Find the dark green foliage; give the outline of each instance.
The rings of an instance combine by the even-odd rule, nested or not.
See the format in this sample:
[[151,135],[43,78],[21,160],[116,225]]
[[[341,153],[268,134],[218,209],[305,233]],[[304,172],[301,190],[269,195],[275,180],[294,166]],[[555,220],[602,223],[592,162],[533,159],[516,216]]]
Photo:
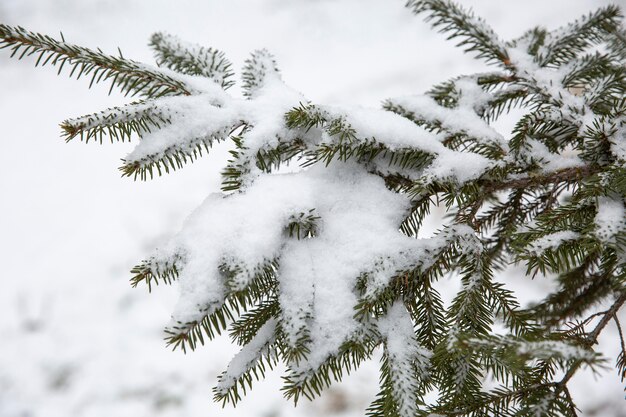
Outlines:
[[619,27],[620,9],[616,6],[611,5],[601,9],[567,26],[559,33],[555,36],[548,37],[543,46],[543,53],[538,53],[538,61],[541,66],[556,65],[567,63],[575,58],[587,48],[592,45],[603,42],[606,38],[606,34],[615,33]]
[[168,95],[188,95],[192,93],[192,88],[188,86],[181,80],[176,79],[157,70],[123,57],[121,53],[118,57],[107,55],[100,51],[93,51],[86,48],[66,43],[64,40],[60,41],[48,36],[34,33],[20,27],[15,28],[0,23],[0,48],[9,48],[12,56],[16,56],[20,59],[34,54],[37,58],[35,66],[49,64],[57,67],[60,74],[66,65],[70,68],[70,77],[74,75],[78,78],[85,76],[91,76],[90,86],[96,83],[110,81],[111,89],[119,88],[122,93],[150,98]]
[[439,28],[440,31],[448,34],[448,39],[460,38],[459,46],[463,47],[466,52],[475,52],[478,57],[486,61],[509,65],[509,59],[503,44],[492,29],[481,19],[466,11],[454,2],[446,0],[411,0],[407,3],[407,7],[412,8],[415,13],[427,13],[427,18],[435,28]]

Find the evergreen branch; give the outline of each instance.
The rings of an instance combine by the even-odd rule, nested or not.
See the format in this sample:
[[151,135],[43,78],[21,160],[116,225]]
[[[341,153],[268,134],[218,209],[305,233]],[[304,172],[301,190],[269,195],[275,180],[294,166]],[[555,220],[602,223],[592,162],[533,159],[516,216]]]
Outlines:
[[545,44],[541,49],[538,60],[541,66],[560,65],[569,61],[574,58],[579,53],[584,51],[588,47],[605,39],[608,34],[617,32],[620,27],[621,13],[619,7],[613,5],[609,5],[594,12],[583,18],[553,32],[548,35],[548,39]]
[[241,123],[236,125],[226,126],[203,136],[192,138],[186,138],[177,144],[170,145],[164,149],[142,156],[123,159],[123,164],[119,169],[124,177],[131,177],[135,180],[139,179],[143,181],[154,178],[155,175],[160,176],[182,168],[187,163],[191,163],[203,156],[203,152],[208,153],[213,144],[227,140],[236,130],[241,128]]
[[137,161],[131,161],[121,160],[125,163],[119,169],[124,177],[131,177],[135,180],[139,179],[143,181],[154,178],[155,175],[161,176],[182,168],[186,163],[193,162],[203,155],[203,149],[207,154],[214,141],[220,141],[226,139],[220,135],[213,137],[209,137],[199,138],[195,140],[195,145],[188,150],[183,151],[176,149],[168,149],[160,155],[149,155]]
[[[590,348],[596,344],[599,336],[609,322],[610,322],[626,301],[626,291],[622,291],[607,311],[603,313],[602,317],[595,327],[585,338],[585,343],[586,347]],[[567,384],[579,369],[582,365],[586,363],[582,358],[573,363],[561,380],[556,385],[555,390],[557,394],[561,391],[565,389]]]
[[519,304],[512,291],[508,290],[504,285],[500,283],[486,281],[485,286],[488,292],[488,300],[491,305],[495,316],[500,316],[511,331],[516,335],[524,335],[533,332],[536,328],[532,321],[531,315],[520,309]]
[[[406,235],[412,237],[417,237],[423,222],[426,217],[430,212],[430,208],[433,203],[431,195],[426,195],[416,199],[413,203],[409,213],[400,225],[400,230]],[[409,188],[413,186],[413,182],[411,182],[405,186]]]
[[620,379],[623,382],[626,377],[626,342],[624,337],[624,333],[619,319],[618,318],[616,313],[613,318],[617,328],[620,340],[620,345],[621,349],[616,361],[616,365]]
[[472,263],[466,266],[462,276],[462,289],[457,294],[453,300],[447,314],[448,324],[451,329],[449,332],[453,338],[455,332],[466,334],[470,334],[478,336],[487,334],[493,324],[492,311],[483,294],[491,283],[492,273],[489,263],[484,259],[484,256],[479,254],[476,259],[472,260]]
[[378,164],[397,167],[402,170],[417,170],[427,167],[434,159],[434,155],[419,149],[407,147],[398,147],[393,150],[373,137],[369,138],[358,137],[355,129],[346,121],[345,117],[339,116],[334,117],[327,112],[313,105],[306,105],[302,104],[287,113],[285,117],[286,126],[291,129],[303,129],[307,132],[313,128],[320,128],[326,131],[330,140],[318,143],[316,148],[306,153],[306,161],[305,166],[320,162],[327,165],[336,159],[345,162],[353,158],[362,163],[372,162],[376,160]]
[[569,88],[585,88],[595,80],[603,77],[610,73],[624,71],[621,67],[614,65],[615,59],[609,55],[597,53],[592,54],[588,54],[574,60],[568,65],[568,70],[561,81],[564,87]]
[[92,114],[64,121],[61,125],[66,142],[78,137],[87,144],[92,139],[102,143],[104,136],[108,136],[112,142],[117,141],[123,142],[126,140],[130,141],[134,133],[140,137],[154,129],[159,129],[166,124],[171,123],[167,110],[158,107],[154,102],[137,102],[121,107],[116,107]]
[[425,391],[419,380],[412,374],[416,373],[411,362],[402,363],[403,358],[399,361],[390,353],[388,348],[385,347],[381,361],[380,379],[381,391],[374,402],[368,408],[366,415],[372,417],[380,417],[391,416],[408,417],[418,415],[420,406],[424,405],[423,399],[419,395]]
[[219,378],[218,384],[214,389],[214,401],[220,402],[224,405],[229,402],[234,406],[241,398],[241,394],[245,395],[248,389],[252,388],[253,376],[257,381],[265,377],[266,368],[272,369],[277,363],[279,359],[278,351],[274,345],[276,328],[277,323],[275,319],[269,319],[258,331],[254,336],[229,363],[227,370],[222,373]]
[[[370,288],[369,276],[368,272],[362,275],[357,287],[361,294],[361,298],[355,307],[355,317],[362,319],[371,316],[379,316],[385,313],[388,306],[393,304],[397,300],[398,296],[402,297],[414,319],[423,328],[417,333],[423,336],[419,340],[427,348],[432,349],[443,332],[445,321],[443,317],[443,305],[439,294],[430,284],[448,272],[453,270],[462,262],[473,247],[471,239],[464,230],[458,231],[453,226],[445,229],[427,243],[424,248],[424,253],[428,255],[431,260],[420,260],[413,265],[411,270],[399,272],[392,276],[388,284],[382,288],[378,285],[374,285]],[[422,303],[417,302],[422,299]]]
[[445,413],[445,415],[450,417],[457,416],[478,417],[489,416],[496,416],[511,417],[519,414],[516,405],[530,398],[539,392],[543,392],[551,387],[551,384],[533,384],[535,385],[524,386],[516,389],[498,388],[485,396],[479,396],[471,401],[465,406],[455,408],[449,407],[433,407],[431,411],[437,413]]
[[[611,280],[612,270],[606,269],[597,273],[590,273],[587,260],[584,263],[568,272],[560,275],[559,280],[562,284],[558,291],[551,294],[542,302],[532,307],[531,314],[536,317],[547,327],[553,326],[560,322],[580,316],[592,306],[601,301],[612,292]],[[590,255],[587,259],[594,259]]]
[[[202,318],[189,322],[183,322],[179,321],[165,330],[167,344],[174,350],[180,347],[185,353],[187,349],[195,350],[200,345],[204,345],[204,338],[211,340],[229,328],[229,323],[235,323],[243,318],[245,322],[247,320],[241,314],[260,307],[276,299],[275,293],[276,289],[275,270],[277,265],[273,262],[268,262],[246,273],[253,275],[246,280],[247,286],[232,284],[234,269],[229,269],[227,265],[223,265],[220,271],[225,277],[229,292],[221,304],[210,304],[198,310]],[[235,271],[243,273],[243,269]]]
[[[399,173],[385,173],[378,171],[373,171],[371,173],[380,177],[384,180],[386,185],[388,189],[392,190],[398,193],[405,193],[409,191],[414,185],[414,181],[406,176]],[[403,233],[412,233],[407,230],[403,230]]]
[[153,34],[150,40],[150,45],[155,51],[156,58],[158,66],[164,66],[174,71],[189,75],[206,77],[211,79],[225,89],[234,85],[234,81],[230,80],[234,73],[231,68],[231,64],[226,58],[224,53],[218,50],[186,42],[175,36],[160,32]]
[[[213,400],[216,402],[221,402],[223,408],[229,403],[234,407],[237,405],[252,387],[253,381],[260,381],[265,378],[266,372],[275,368],[279,360],[279,353],[274,346],[267,345],[259,352],[259,356],[255,360],[245,364],[246,368],[244,372],[237,378],[233,381],[226,382],[225,373],[221,374],[219,378],[219,385],[213,388]],[[236,355],[233,361],[237,359]]]
[[[547,364],[552,363],[556,360],[565,364],[576,363],[592,365],[599,361],[597,355],[589,352],[586,346],[580,346],[560,340],[542,340],[494,336],[490,336],[486,338],[460,339],[458,343],[479,353],[485,358],[490,358],[497,361],[498,365],[504,367],[498,372],[506,372],[516,375],[512,388],[502,387],[485,394],[477,396],[460,407],[455,407],[451,404],[433,409],[451,416],[515,415],[518,406],[528,409],[539,407],[546,396],[553,398],[546,406],[564,406],[571,410],[574,406],[571,396],[566,397],[564,404],[549,405],[554,401],[558,401],[559,396],[563,390],[559,386],[559,382],[553,382],[542,377],[533,379],[542,382],[535,382],[528,378],[528,368],[523,364],[537,358],[541,359],[540,363]],[[551,372],[545,374],[543,369],[540,373],[547,377],[553,376]],[[544,364],[539,367],[544,369]]]
[[[495,160],[500,159],[506,154],[504,139],[472,110],[465,108],[449,108],[437,105],[435,101],[426,96],[415,96],[398,99],[391,99],[383,103],[383,108],[407,118],[420,126],[445,134],[446,138],[442,142],[451,149],[474,152]],[[458,123],[461,119],[465,123]],[[469,119],[473,119],[471,124]]]
[[610,51],[618,56],[622,59],[626,59],[626,27],[623,26],[615,31],[610,33],[607,42],[607,46]]
[[246,131],[248,127],[244,126],[240,135],[234,136],[230,136],[235,148],[228,151],[231,156],[221,174],[222,179],[221,184],[221,190],[224,192],[238,191],[243,184],[245,174],[250,170],[249,164],[241,160],[244,155],[246,149],[243,143],[243,138],[242,136]]
[[485,104],[482,116],[487,122],[492,122],[499,118],[504,113],[508,113],[515,108],[522,107],[530,101],[528,88],[523,87],[512,87],[493,92],[493,97]]
[[460,38],[459,46],[463,47],[466,52],[476,52],[478,58],[484,59],[488,62],[500,63],[507,67],[510,66],[510,61],[504,44],[490,27],[480,18],[475,17],[472,13],[465,10],[455,3],[448,0],[409,0],[406,6],[413,9],[414,13],[429,13],[427,20],[431,20],[433,27],[440,28],[440,32],[450,32],[448,39]]
[[297,138],[290,141],[277,137],[277,143],[261,147],[253,156],[249,153],[249,149],[244,145],[244,140],[245,134],[250,127],[244,124],[238,136],[230,136],[236,148],[229,150],[231,157],[228,161],[226,168],[222,172],[222,191],[226,192],[231,191],[239,190],[245,181],[250,180],[248,177],[253,171],[254,166],[262,172],[269,173],[279,169],[283,164],[288,165],[295,159],[305,159],[305,166],[308,162],[306,160],[310,155],[307,151],[307,146],[303,141]]
[[262,49],[254,52],[249,59],[246,60],[242,73],[242,78],[243,82],[242,86],[244,97],[253,98],[257,92],[267,84],[273,80],[280,80],[280,73],[273,56],[266,50]]
[[499,88],[506,88],[506,86],[519,80],[515,75],[497,72],[485,73],[468,76],[460,76],[434,86],[425,93],[432,98],[440,105],[444,107],[451,108],[457,107],[462,96],[460,84],[466,82],[474,83],[484,91],[492,91]]
[[405,417],[414,416],[420,413],[420,409],[424,404],[423,394],[431,387],[431,366],[430,359],[432,352],[422,347],[420,342],[413,335],[414,326],[406,306],[402,301],[396,300],[378,321],[377,328],[383,341],[383,354],[381,361],[380,383],[382,392],[386,393],[386,397],[378,398],[369,409],[369,415],[395,415]]
[[50,64],[57,67],[60,74],[66,64],[71,68],[70,77],[91,76],[90,86],[97,82],[111,81],[111,90],[118,88],[124,94],[133,96],[138,95],[148,98],[152,98],[170,95],[190,95],[195,91],[182,81],[156,69],[121,56],[117,57],[105,54],[101,52],[59,41],[49,36],[31,32],[21,27],[16,27],[0,24],[0,49],[10,48],[12,57],[19,54],[18,59],[22,59],[26,56],[37,55],[36,66]]
[[307,148],[304,142],[298,138],[291,141],[285,141],[279,138],[278,139],[278,144],[271,146],[264,147],[258,150],[255,156],[255,163],[258,169],[264,172],[269,173],[280,168],[282,164],[288,164],[295,159],[299,159],[304,157]]
[[159,262],[154,259],[145,260],[131,269],[131,274],[134,274],[130,281],[133,288],[137,287],[140,283],[144,282],[148,287],[149,292],[151,291],[153,283],[158,285],[159,283],[170,284],[178,277],[178,271],[176,263],[181,260],[180,256],[175,256],[175,261],[163,262]]
[[616,101],[623,99],[626,94],[626,65],[624,68],[593,80],[584,91],[583,95],[590,108],[597,114],[606,114],[611,112],[614,108]]
[[445,332],[446,326],[446,322],[444,314],[445,310],[443,301],[438,291],[429,283],[425,282],[420,291],[418,289],[415,306],[408,304],[412,309],[412,315],[415,321],[421,325],[419,329],[416,333],[416,337],[427,349],[434,350],[441,339],[441,337]]
[[539,272],[544,275],[550,272],[556,272],[564,270],[570,270],[577,267],[583,263],[588,253],[592,253],[598,249],[594,242],[576,241],[567,241],[555,248],[546,250],[539,255],[519,256],[520,259],[526,259],[527,273],[532,276],[536,276]]
[[230,327],[229,335],[233,341],[242,346],[248,343],[265,323],[272,318],[278,317],[280,310],[279,299],[273,298],[268,301],[262,301],[255,307],[239,317]]
[[530,56],[536,57],[540,49],[544,44],[548,34],[548,32],[545,28],[541,27],[535,27],[525,32],[520,38],[508,42],[507,46],[516,47],[520,46],[522,47],[526,46],[526,51]]
[[320,395],[322,391],[330,386],[333,380],[338,382],[341,381],[344,375],[348,375],[353,371],[359,367],[362,362],[370,358],[374,349],[381,341],[374,338],[367,338],[359,341],[347,341],[341,345],[337,354],[326,359],[323,364],[318,367],[314,370],[304,370],[290,369],[290,373],[285,377],[283,377],[284,384],[282,390],[286,399],[292,399],[296,405],[301,396],[311,400]]
[[174,350],[181,349],[185,354],[188,348],[193,351],[200,345],[205,345],[205,336],[208,340],[212,340],[228,328],[229,323],[235,321],[241,311],[245,311],[254,302],[244,297],[231,297],[220,305],[209,305],[199,309],[200,313],[204,315],[201,319],[188,322],[182,322],[178,321],[164,330],[166,345]]

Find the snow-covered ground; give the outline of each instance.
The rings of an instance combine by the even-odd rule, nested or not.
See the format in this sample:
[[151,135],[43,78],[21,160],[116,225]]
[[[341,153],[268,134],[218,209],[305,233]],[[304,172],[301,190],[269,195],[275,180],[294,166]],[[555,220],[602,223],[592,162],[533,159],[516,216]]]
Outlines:
[[[187,356],[164,347],[162,329],[168,321],[177,291],[159,286],[153,294],[128,286],[129,269],[180,228],[185,216],[219,185],[219,171],[227,151],[218,147],[211,155],[173,174],[141,184],[118,175],[119,159],[131,150],[129,145],[62,143],[57,124],[68,117],[81,115],[128,101],[100,85],[86,92],[87,82],[58,77],[54,69],[32,69],[32,62],[11,60],[5,51],[0,53],[0,339],[0,417],[251,416],[361,416],[378,389],[378,362],[371,362],[313,403],[304,402],[295,408],[279,394],[280,372],[273,372],[234,409],[211,403],[211,388],[235,350],[224,337]],[[62,30],[67,41],[113,52],[120,46],[126,56],[152,63],[147,41],[150,34],[161,29],[186,39],[223,49],[239,69],[250,51],[264,47],[274,52],[285,81],[314,102],[378,106],[383,98],[421,92],[434,83],[458,74],[484,69],[403,7],[404,0],[140,0],[0,0],[0,21],[53,35]],[[484,17],[505,39],[516,36],[532,25],[558,26],[604,4],[605,0],[544,0],[510,1],[462,1]],[[575,379],[572,390],[587,416],[626,416],[623,386],[612,367],[617,347],[615,335],[606,330],[609,371],[597,378],[587,373]]]

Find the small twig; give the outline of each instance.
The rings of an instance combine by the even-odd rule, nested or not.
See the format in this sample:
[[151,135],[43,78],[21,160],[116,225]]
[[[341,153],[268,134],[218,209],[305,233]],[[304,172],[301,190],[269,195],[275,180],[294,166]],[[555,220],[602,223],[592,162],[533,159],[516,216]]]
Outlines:
[[616,314],[614,314],[613,318],[615,322],[618,332],[620,339],[620,343],[622,351],[626,354],[626,343],[624,339],[624,334],[622,330],[621,324]]
[[577,410],[570,392],[568,388],[565,386],[563,390],[568,400],[568,406],[570,413],[571,411],[572,416],[577,417],[578,415]]
[[535,186],[544,186],[550,184],[556,184],[562,182],[574,182],[601,171],[601,167],[593,167],[589,165],[584,165],[586,166],[569,168],[556,171],[547,175],[539,175],[505,181],[486,181],[482,183],[483,187],[483,193],[486,194],[507,189],[524,189]]
[[[606,326],[615,316],[617,312],[626,301],[626,291],[621,293],[621,294],[613,304],[604,314],[602,318],[590,334],[586,338],[585,345],[589,348],[597,343],[597,339],[602,331]],[[555,394],[557,394],[561,391],[566,388],[566,385],[584,362],[584,360],[579,359],[571,366],[563,378],[556,385]]]

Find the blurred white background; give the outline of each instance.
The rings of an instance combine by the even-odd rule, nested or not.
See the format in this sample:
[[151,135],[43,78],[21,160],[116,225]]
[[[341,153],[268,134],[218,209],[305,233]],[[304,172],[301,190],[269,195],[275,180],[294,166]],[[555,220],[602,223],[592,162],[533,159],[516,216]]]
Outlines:
[[[0,354],[0,417],[253,416],[361,416],[378,389],[378,363],[373,361],[313,403],[304,402],[295,408],[279,394],[280,372],[272,373],[235,409],[212,403],[211,387],[235,350],[224,337],[186,356],[165,348],[162,332],[176,296],[175,288],[160,287],[152,294],[128,286],[129,269],[179,229],[186,215],[219,186],[219,171],[227,154],[224,148],[176,173],[144,183],[120,177],[116,166],[130,148],[128,144],[62,143],[57,125],[61,120],[131,101],[118,95],[107,96],[108,86],[98,86],[87,92],[88,81],[57,77],[54,68],[33,69],[33,60],[9,60],[7,51],[0,51]],[[434,83],[462,73],[486,69],[404,8],[404,0],[176,0],[0,0],[0,21],[56,36],[61,30],[68,41],[114,53],[119,45],[127,58],[154,63],[146,41],[152,32],[164,30],[194,42],[223,49],[238,70],[251,50],[265,47],[274,53],[287,83],[315,102],[357,104],[375,106],[388,97],[422,92]],[[603,0],[542,0],[510,1],[461,1],[485,18],[503,38],[516,37],[535,24],[555,28],[607,3]],[[597,378],[588,373],[576,378],[572,390],[586,416],[626,416],[623,386],[613,368],[613,355],[606,373]],[[617,339],[609,333],[605,339],[608,354],[615,354]]]

